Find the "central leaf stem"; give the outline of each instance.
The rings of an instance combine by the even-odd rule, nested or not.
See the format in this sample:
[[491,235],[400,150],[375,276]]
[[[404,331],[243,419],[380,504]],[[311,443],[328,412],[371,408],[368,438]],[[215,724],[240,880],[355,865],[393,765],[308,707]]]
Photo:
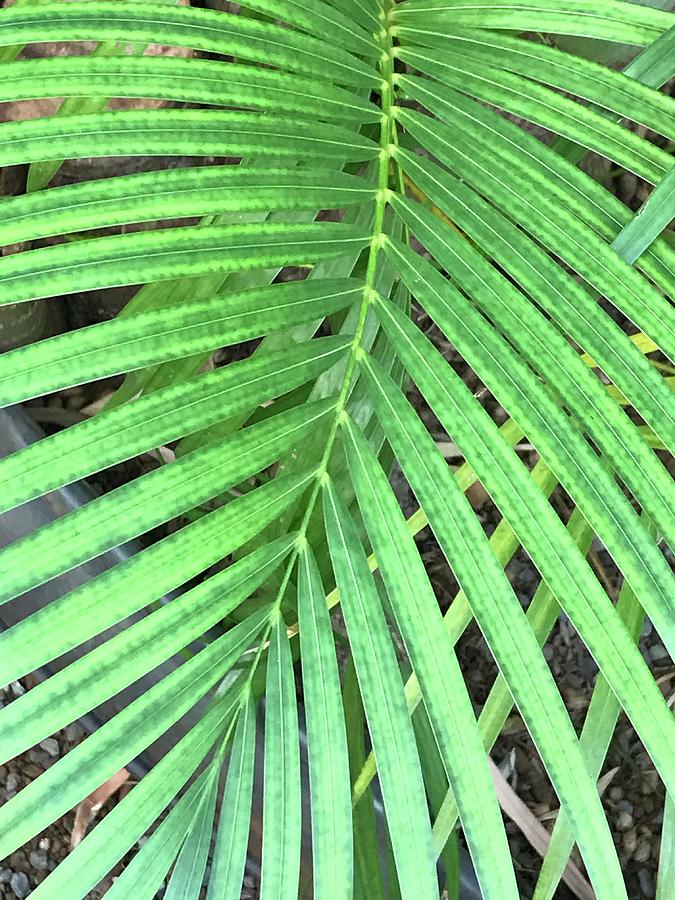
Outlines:
[[258,646],[246,685],[242,692],[242,703],[246,701],[257,665],[268,642],[271,630],[279,619],[282,601],[298,556],[306,541],[306,534],[323,482],[329,477],[327,470],[341,419],[346,414],[345,410],[354,382],[359,356],[365,352],[362,346],[369,307],[377,297],[375,286],[378,268],[379,253],[385,240],[384,217],[389,195],[389,171],[392,147],[396,140],[394,110],[394,55],[392,35],[388,25],[390,9],[393,5],[393,0],[383,0],[380,15],[382,27],[377,36],[381,49],[378,66],[382,79],[380,90],[382,115],[380,122],[380,150],[378,162],[377,187],[371,239],[358,318],[348,356],[344,375],[336,402],[335,411],[302,520],[298,529],[298,534],[274,602],[263,638]]

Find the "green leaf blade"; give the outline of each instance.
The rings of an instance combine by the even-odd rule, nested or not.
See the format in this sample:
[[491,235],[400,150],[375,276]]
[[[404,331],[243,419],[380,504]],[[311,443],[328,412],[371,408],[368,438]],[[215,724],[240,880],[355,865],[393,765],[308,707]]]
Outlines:
[[442,759],[462,811],[462,822],[484,897],[517,897],[517,890],[501,815],[466,687],[421,559],[385,475],[370,448],[351,421],[344,423],[350,468],[355,484],[359,504],[401,633],[419,681]]
[[267,621],[269,610],[261,610],[233,628],[147,691],[68,754],[60,759],[42,776],[31,783],[0,809],[0,845],[4,857],[23,844],[69,810],[163,734],[204,696],[236,663],[256,638]]
[[306,266],[367,246],[368,236],[342,223],[321,222],[308,225],[273,223],[204,227],[184,227],[90,239],[42,248],[2,257],[0,261],[0,304],[13,303],[102,288],[135,284],[164,279],[290,265]]
[[287,212],[302,210],[317,211],[322,208],[337,208],[366,203],[376,192],[368,179],[340,172],[326,173],[318,169],[223,165],[214,165],[138,173],[82,182],[4,199],[2,209],[4,214],[0,229],[0,244],[9,244],[73,232],[148,221],[216,214]]
[[[443,551],[471,603],[474,614],[509,685],[562,803],[575,823],[577,838],[597,891],[607,890],[614,896],[625,896],[625,888],[607,824],[594,785],[589,778],[568,716],[551,675],[519,603],[487,543],[481,527],[429,435],[405,399],[370,357],[364,359],[364,371],[379,418],[407,478],[425,511]],[[598,887],[606,881],[606,888]]]
[[[83,656],[36,687],[35,691],[23,695],[22,703],[13,708],[9,705],[4,713],[5,726],[0,744],[0,756],[7,761],[66,725],[68,720],[82,716],[174,656],[223,620],[273,573],[292,549],[288,537],[283,537],[256,550],[222,572],[151,613]],[[58,700],[65,695],[69,696],[68,709]]]
[[83,8],[67,8],[59,2],[40,3],[37,8],[13,7],[5,10],[0,27],[0,47],[36,42],[54,42],[91,40],[143,44],[160,44],[194,49],[278,66],[324,80],[329,70],[335,82],[363,88],[375,87],[379,82],[378,74],[371,66],[334,44],[331,34],[327,40],[321,40],[278,25],[256,21],[244,16],[193,8],[164,6],[158,8],[135,2],[126,2],[123,9],[112,3],[93,0]]
[[289,641],[283,619],[278,613],[270,636],[270,651],[267,670],[265,725],[265,749],[261,900],[295,900],[298,893],[301,841],[301,793],[299,737],[293,666]]
[[[71,568],[147,531],[159,524],[182,514],[255,474],[278,459],[281,452],[303,438],[329,414],[332,406],[320,402],[320,409],[313,404],[307,404],[245,430],[141,477],[135,482],[129,482],[58,519],[4,548],[0,553],[0,564],[7,575],[0,590],[0,597],[5,601]],[[42,553],[40,563],[26,568],[26,559],[37,560],[33,553]]]
[[255,707],[250,697],[240,710],[230,758],[219,820],[211,873],[208,884],[207,900],[239,900],[246,862],[253,786],[256,730]]
[[312,821],[313,889],[317,896],[351,897],[353,889],[353,858],[351,796],[347,744],[338,670],[329,616],[325,602],[325,593],[316,561],[309,547],[304,547],[299,554],[298,606],[304,701],[308,749]]
[[263,288],[182,303],[128,317],[117,318],[19,348],[0,357],[0,406],[6,406],[75,385],[193,354],[236,344],[322,318],[353,304],[362,293],[363,285],[356,279],[332,280],[284,282]]
[[210,777],[202,790],[201,801],[179,854],[165,893],[166,900],[199,900],[210,847],[216,808],[218,779],[218,767],[212,764],[213,771],[208,773]]
[[340,359],[346,346],[344,339],[322,338],[266,358],[245,360],[209,374],[146,396],[127,406],[105,411],[56,435],[50,436],[0,461],[1,512],[56,488],[215,423],[223,419],[223,409],[235,414],[295,388]]
[[329,481],[324,487],[324,512],[331,556],[339,590],[376,759],[402,897],[406,900],[414,898],[431,898],[437,895],[435,864],[431,846],[431,835],[414,735],[404,698],[400,675],[383,612],[355,527],[342,503]]

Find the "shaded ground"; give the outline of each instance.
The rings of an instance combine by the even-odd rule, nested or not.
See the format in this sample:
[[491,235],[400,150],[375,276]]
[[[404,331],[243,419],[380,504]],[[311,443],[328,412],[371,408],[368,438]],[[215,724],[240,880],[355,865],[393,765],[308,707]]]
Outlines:
[[[70,842],[75,816],[74,809],[55,822],[0,864],[0,898],[10,900],[27,897],[70,852]],[[76,722],[0,767],[0,805],[37,778],[60,758],[83,740],[87,733]],[[111,873],[87,894],[87,900],[100,900],[131,858],[148,838],[144,836]],[[37,683],[31,675],[0,690],[0,704],[6,705]],[[240,900],[255,900],[259,895],[256,880],[247,874]],[[134,784],[131,780],[118,794],[105,804],[95,821],[102,819]]]

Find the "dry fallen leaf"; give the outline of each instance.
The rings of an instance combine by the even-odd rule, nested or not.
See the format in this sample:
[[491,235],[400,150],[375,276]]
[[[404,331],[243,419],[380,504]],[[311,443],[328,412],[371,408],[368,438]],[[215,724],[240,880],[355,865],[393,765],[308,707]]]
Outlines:
[[89,826],[107,800],[121,788],[130,778],[130,773],[123,767],[78,804],[70,840],[70,850],[74,849],[82,840]]
[[[550,833],[510,786],[495,763],[490,759],[490,765],[496,790],[502,810],[519,827],[523,834],[532,846],[541,856],[545,855],[550,839]],[[595,900],[595,894],[590,885],[579,870],[572,862],[568,862],[563,875],[564,880],[576,896],[583,900]]]

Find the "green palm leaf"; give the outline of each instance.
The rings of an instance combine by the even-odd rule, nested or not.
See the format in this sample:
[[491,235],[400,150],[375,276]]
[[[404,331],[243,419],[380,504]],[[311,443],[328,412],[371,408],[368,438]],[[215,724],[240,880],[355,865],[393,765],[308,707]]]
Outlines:
[[254,772],[255,728],[255,710],[249,698],[243,705],[239,713],[229,764],[219,820],[213,859],[213,868],[208,885],[208,900],[237,900],[240,894],[245,867]]
[[122,897],[136,885],[141,884],[140,895],[151,900],[163,883],[167,872],[179,853],[183,856],[187,836],[199,833],[191,830],[204,804],[204,792],[212,775],[211,766],[186,792],[133,859],[131,863],[114,882],[110,890],[113,897]]
[[403,688],[383,611],[354,526],[345,507],[329,482],[324,485],[324,508],[331,555],[342,600],[342,607],[354,655],[355,665],[377,762],[402,897],[433,897],[436,882],[431,844],[431,831],[425,806],[422,777],[414,747],[414,735],[405,704]]
[[324,591],[316,562],[307,546],[299,556],[298,593],[298,609],[304,697],[306,706],[306,721],[312,805],[312,844],[314,889],[318,895],[329,896],[333,891],[337,896],[349,897],[352,891],[353,859],[349,765],[338,669]]
[[[0,712],[0,754],[9,759],[134,685],[135,699],[0,809],[0,850],[9,855],[181,722],[182,738],[34,892],[35,897],[84,897],[145,833],[150,837],[113,884],[112,896],[152,898],[168,878],[167,897],[237,900],[250,853],[260,861],[263,898],[439,898],[438,854],[453,870],[457,822],[485,897],[552,896],[575,843],[599,900],[626,897],[629,891],[595,785],[620,713],[626,712],[670,796],[675,790],[673,715],[634,639],[645,614],[669,652],[675,652],[675,592],[667,555],[675,540],[675,496],[667,456],[675,443],[675,249],[666,228],[671,218],[675,103],[661,87],[672,74],[673,13],[623,0],[343,0],[246,0],[234,13],[159,2],[18,2],[0,16],[0,99],[10,114],[0,126],[0,166],[28,167],[28,192],[0,199],[0,281],[2,323],[42,302],[71,309],[74,296],[122,288],[135,295],[118,318],[36,341],[0,356],[0,406],[52,404],[51,396],[100,379],[97,412],[0,460],[0,514],[9,531],[31,501],[56,508],[61,488],[139,456],[142,475],[0,548],[0,602],[14,624],[0,635],[0,684],[50,665],[50,676]],[[487,757],[515,702],[561,806],[538,886],[511,857]],[[598,664],[598,681],[579,740],[542,651],[562,609]],[[637,215],[576,163],[590,150],[657,186]],[[501,672],[480,710],[462,674],[463,633],[474,618]],[[145,534],[146,546],[64,592],[56,579]],[[125,174],[89,179],[61,170],[62,187],[45,187],[65,160],[125,158]],[[520,547],[542,581],[524,610],[503,569]],[[442,552],[459,584],[454,600],[442,614],[426,563]],[[594,538],[605,548],[622,591],[616,607],[586,557]],[[463,492],[479,481],[499,519],[490,537]],[[664,898],[672,868],[672,803],[665,807],[658,891]],[[620,71],[601,64],[612,44],[633,46],[636,56]],[[52,601],[22,617],[23,595],[38,588]],[[46,100],[58,113],[25,118]],[[81,41],[96,42],[90,56],[74,51]],[[149,44],[181,49],[179,54],[149,52]]]
[[299,738],[292,660],[289,641],[283,619],[277,618],[272,627],[267,672],[265,724],[265,757],[263,835],[263,878],[261,886],[261,897],[270,900],[274,898],[292,898],[298,894],[301,830],[301,800]]

